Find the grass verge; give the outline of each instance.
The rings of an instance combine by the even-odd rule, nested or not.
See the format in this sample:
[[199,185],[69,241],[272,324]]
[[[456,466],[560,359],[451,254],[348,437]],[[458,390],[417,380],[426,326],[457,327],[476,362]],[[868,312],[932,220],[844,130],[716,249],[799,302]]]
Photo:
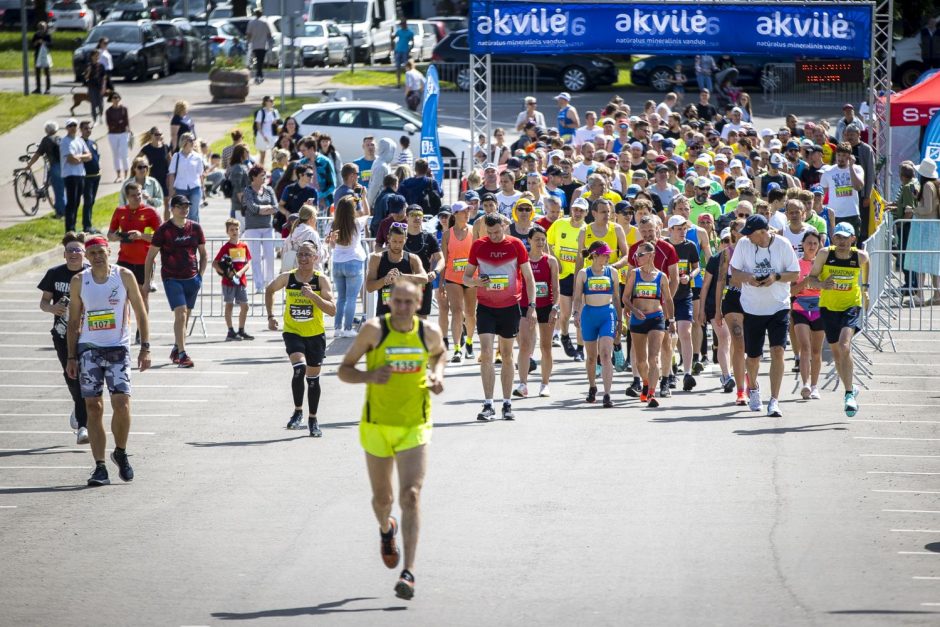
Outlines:
[[54,106],[61,98],[60,96],[46,95],[33,95],[25,96],[21,94],[5,92],[0,92],[0,134],[5,133],[42,112]]
[[[247,145],[251,153],[256,153],[256,148],[254,144],[253,127],[253,118],[250,114],[227,130],[224,136],[210,144],[210,153],[221,153],[222,149],[231,143],[230,133],[236,129],[241,130]],[[277,108],[283,119],[292,114],[305,104],[318,102],[320,98],[285,98],[285,105]],[[278,98],[275,103],[279,102]]]
[[[52,33],[52,45],[51,50],[54,70],[71,68],[73,51],[78,47],[87,34],[76,31]],[[0,70],[22,70],[22,47],[20,31],[1,31],[0,36]],[[29,70],[34,73],[33,64],[33,54],[31,48],[28,54]],[[27,36],[27,42],[31,41],[33,34],[31,31]]]
[[396,87],[396,80],[394,71],[357,70],[353,73],[347,71],[336,74],[330,82],[348,85],[378,87]]
[[[0,266],[55,247],[60,241],[64,233],[63,221],[55,219],[52,214],[38,218],[0,230]],[[92,220],[94,228],[105,232],[118,202],[118,192],[97,198],[94,206]]]

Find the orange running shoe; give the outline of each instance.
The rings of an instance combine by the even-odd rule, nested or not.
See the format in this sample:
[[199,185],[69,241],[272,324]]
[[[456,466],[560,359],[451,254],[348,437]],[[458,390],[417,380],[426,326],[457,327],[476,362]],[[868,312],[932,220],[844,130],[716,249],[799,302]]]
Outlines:
[[395,539],[398,529],[398,524],[395,517],[389,516],[389,531],[384,533],[380,532],[380,551],[382,559],[387,568],[393,569],[397,567],[400,561],[400,553]]
[[738,406],[743,406],[747,405],[747,400],[743,389],[738,389],[737,391],[735,405]]

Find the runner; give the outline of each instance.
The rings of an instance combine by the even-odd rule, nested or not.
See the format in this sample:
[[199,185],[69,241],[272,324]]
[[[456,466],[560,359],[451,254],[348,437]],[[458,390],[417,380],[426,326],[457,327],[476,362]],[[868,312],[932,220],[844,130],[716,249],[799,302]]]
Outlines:
[[107,438],[103,423],[103,388],[106,382],[111,399],[112,413],[111,428],[116,448],[109,457],[118,466],[120,478],[127,483],[135,477],[126,452],[131,419],[129,310],[132,306],[141,334],[141,341],[137,364],[141,373],[151,366],[148,315],[135,277],[129,270],[109,264],[109,244],[104,236],[93,236],[85,242],[85,251],[91,267],[72,277],[69,290],[70,296],[68,315],[66,373],[72,380],[80,378],[81,394],[85,400],[89,440],[96,467],[87,482],[90,487],[110,484],[105,461]]
[[792,248],[785,238],[770,233],[768,221],[762,215],[751,215],[740,233],[748,239],[736,245],[731,261],[733,280],[742,284],[741,305],[744,312],[744,335],[747,373],[749,380],[749,409],[760,412],[762,405],[758,374],[765,338],[769,339],[771,354],[770,383],[771,393],[767,408],[767,416],[782,417],[778,401],[784,370],[784,348],[789,324],[789,283],[799,279],[799,262]]
[[394,223],[388,231],[387,250],[370,254],[366,279],[366,292],[378,292],[376,300],[376,316],[382,316],[390,311],[387,304],[391,294],[392,285],[400,278],[415,283],[422,291],[428,280],[418,256],[404,251],[407,229],[407,224],[401,223]]
[[[529,258],[536,289],[536,312],[537,328],[542,359],[540,363],[541,385],[539,391],[539,397],[550,397],[549,382],[553,368],[552,353],[552,338],[559,309],[558,302],[559,298],[558,261],[547,253],[547,240],[545,231],[540,225],[533,225],[527,239],[530,243]],[[535,343],[536,326],[526,318],[520,326],[518,363],[524,366],[530,363]],[[526,366],[518,368],[520,383],[512,394],[518,397],[528,397],[527,381],[529,370]],[[528,294],[523,284],[523,302],[529,302]]]
[[[502,216],[488,214],[484,219],[486,223],[487,236],[472,243],[462,282],[469,287],[479,287],[476,322],[481,344],[481,370],[485,400],[484,406],[477,419],[483,421],[494,420],[493,393],[495,382],[494,353],[494,337],[499,335],[498,350],[502,357],[500,376],[503,396],[502,415],[503,420],[514,420],[511,404],[511,390],[513,378],[513,346],[523,314],[533,325],[536,321],[536,289],[528,254],[520,241],[507,235]],[[520,307],[523,280],[529,299],[525,313]]]
[[[734,388],[734,378],[730,373],[730,354],[731,336],[727,325],[721,323],[721,315],[718,309],[719,299],[717,295],[718,280],[723,255],[731,244],[731,228],[725,228],[720,235],[718,251],[708,260],[705,267],[702,291],[705,296],[699,300],[696,312],[696,323],[703,327],[706,322],[710,322],[717,336],[717,345],[715,349],[717,354],[717,362],[721,371],[719,382],[724,392],[729,394]],[[743,361],[741,370],[743,371]]]
[[[181,368],[192,368],[194,364],[185,349],[186,327],[202,283],[202,277],[207,264],[207,255],[203,230],[199,224],[187,219],[190,208],[190,201],[185,195],[175,195],[170,202],[171,219],[161,225],[154,233],[145,263],[144,285],[149,285],[153,274],[154,261],[158,253],[161,257],[161,274],[167,299],[174,316],[174,333],[175,341],[169,359]],[[145,289],[143,295],[146,304],[150,293]]]
[[[465,281],[464,274],[473,241],[467,221],[469,207],[466,203],[459,201],[452,204],[453,223],[450,229],[444,233],[441,244],[442,254],[445,260],[444,272],[445,286],[451,319],[451,329],[454,351],[450,363],[461,363],[464,349],[469,360],[473,357],[472,337],[476,324],[476,308],[477,292],[476,287]],[[466,335],[465,343],[462,337],[464,331]]]
[[588,202],[584,199],[577,199],[571,206],[571,217],[556,220],[548,230],[547,239],[553,257],[559,261],[559,280],[560,310],[559,323],[562,347],[566,355],[576,361],[584,361],[584,349],[580,326],[576,322],[576,347],[572,345],[569,333],[569,323],[571,315],[575,273],[580,250],[578,245],[584,225],[584,220],[588,207]]
[[325,332],[323,314],[335,316],[336,305],[333,299],[330,282],[326,275],[314,269],[319,252],[315,244],[309,241],[301,244],[297,252],[297,269],[281,274],[266,287],[265,300],[269,330],[276,331],[279,325],[273,314],[274,293],[286,289],[283,317],[284,329],[282,335],[292,367],[291,387],[295,409],[287,424],[286,429],[302,428],[304,388],[306,383],[308,406],[308,429],[311,437],[321,437],[317,416],[321,390],[319,377],[326,350]]
[[596,376],[596,364],[599,358],[604,388],[603,407],[612,408],[611,392],[613,373],[613,339],[619,336],[621,321],[621,308],[619,272],[608,263],[612,256],[611,247],[604,241],[596,240],[582,254],[584,258],[591,260],[591,265],[578,271],[574,287],[573,305],[577,323],[581,327],[586,349],[586,369],[590,388],[585,402],[594,403],[597,395]]
[[[692,291],[692,287],[700,273],[698,249],[695,244],[686,238],[686,231],[690,226],[688,220],[681,215],[673,215],[668,222],[669,236],[667,241],[673,246],[678,257],[677,269],[679,276],[679,286],[673,297],[673,301],[678,339],[684,371],[683,384],[683,391],[690,392],[697,384],[692,372],[693,363],[693,337],[692,332],[694,305]],[[673,343],[672,335],[666,341]]]
[[422,303],[417,312],[420,318],[425,319],[430,315],[435,282],[443,269],[443,259],[437,238],[430,233],[423,231],[423,211],[417,207],[410,210],[407,215],[407,229],[404,250],[418,257],[427,276],[427,281],[424,286]]
[[[405,599],[413,598],[415,583],[415,557],[420,525],[419,500],[426,469],[427,451],[432,431],[430,392],[439,395],[442,391],[445,354],[442,331],[433,324],[415,317],[421,298],[418,286],[400,279],[393,287],[389,303],[391,313],[365,321],[338,370],[338,378],[347,383],[366,383],[366,396],[360,427],[360,441],[366,453],[366,461],[372,492],[372,504],[380,529],[380,551],[384,565],[396,569],[401,559],[395,539],[399,523],[391,514],[394,498],[392,475],[397,464],[399,479],[399,496],[404,544],[404,568],[395,587],[396,596]],[[367,371],[356,366],[365,354]]]
[[[732,280],[732,270],[730,262],[735,248],[742,236],[740,232],[745,226],[745,219],[735,219],[730,226],[730,245],[722,252],[716,279],[716,297],[720,298],[716,318],[716,326],[725,326],[731,339],[731,363],[734,384],[736,388],[736,406],[743,406],[747,404],[745,393],[747,387],[743,320],[744,314],[740,301],[741,292],[740,285]],[[723,388],[729,392],[727,379]]]
[[40,310],[53,314],[52,341],[62,368],[63,375],[74,404],[70,417],[70,426],[77,436],[77,444],[88,444],[87,413],[78,380],[68,376],[66,368],[68,355],[67,332],[71,279],[88,267],[84,262],[84,233],[68,232],[63,238],[65,264],[58,265],[48,270],[37,286],[42,292],[40,303]]
[[649,407],[658,407],[659,403],[655,398],[656,381],[660,374],[661,345],[667,328],[674,323],[672,299],[666,275],[655,266],[656,246],[651,242],[644,241],[637,244],[633,266],[627,276],[623,297],[625,309],[630,311],[630,329],[634,354],[633,358],[642,381],[639,397],[641,402],[646,402]]
[[863,297],[867,300],[869,258],[867,253],[855,247],[855,229],[850,222],[838,222],[832,234],[833,245],[817,256],[810,274],[810,286],[821,290],[819,304],[827,341],[832,349],[836,369],[845,390],[844,409],[847,416],[855,416],[858,411],[857,390],[854,386],[854,368],[851,345],[853,337],[861,328]]
[[824,326],[819,307],[820,290],[809,286],[811,270],[822,244],[820,234],[811,230],[805,233],[801,245],[802,254],[800,260],[800,279],[791,286],[793,332],[799,339],[800,352],[797,356],[802,384],[801,395],[803,399],[819,399],[818,381],[821,368],[822,345],[825,338]]

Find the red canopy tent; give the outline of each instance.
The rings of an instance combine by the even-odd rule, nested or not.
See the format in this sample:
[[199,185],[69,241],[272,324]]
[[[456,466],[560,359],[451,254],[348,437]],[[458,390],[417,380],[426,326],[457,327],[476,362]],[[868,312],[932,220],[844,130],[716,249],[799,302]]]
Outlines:
[[894,127],[907,126],[926,126],[935,112],[940,110],[940,72],[937,72],[922,82],[891,96],[890,126]]

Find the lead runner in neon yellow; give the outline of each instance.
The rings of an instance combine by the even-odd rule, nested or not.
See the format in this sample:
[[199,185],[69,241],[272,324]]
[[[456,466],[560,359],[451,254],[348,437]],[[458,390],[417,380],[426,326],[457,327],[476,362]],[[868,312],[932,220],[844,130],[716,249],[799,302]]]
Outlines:
[[[397,568],[400,556],[395,539],[399,523],[391,514],[394,499],[392,476],[396,464],[399,477],[399,499],[402,512],[405,564],[394,591],[400,598],[411,599],[414,593],[414,564],[420,524],[419,499],[426,468],[426,449],[431,437],[430,393],[438,394],[443,391],[444,347],[442,331],[434,324],[416,317],[423,296],[415,284],[399,279],[393,286],[388,303],[391,313],[370,320],[363,325],[338,370],[338,378],[347,383],[366,383],[366,397],[360,427],[360,439],[366,454],[366,461],[372,492],[373,509],[380,526],[381,555],[386,567]],[[366,356],[366,370],[360,370],[356,364]]]

